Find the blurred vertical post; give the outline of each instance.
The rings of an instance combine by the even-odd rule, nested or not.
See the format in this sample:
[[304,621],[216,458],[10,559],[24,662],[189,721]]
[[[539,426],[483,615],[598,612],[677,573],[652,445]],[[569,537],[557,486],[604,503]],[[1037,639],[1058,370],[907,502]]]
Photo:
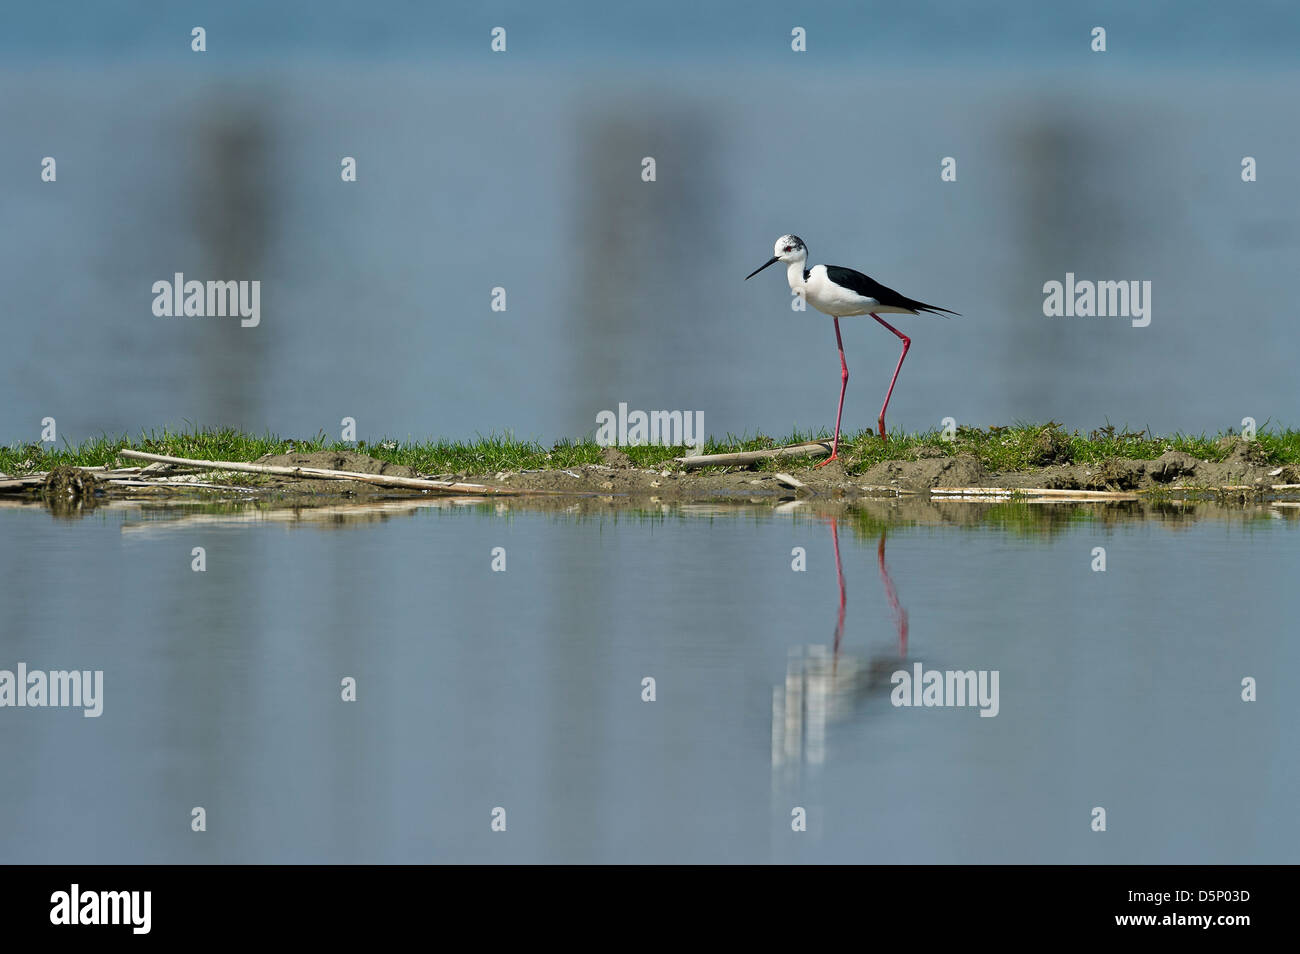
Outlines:
[[[192,266],[196,272],[185,277],[201,280],[261,281],[263,318],[276,292],[267,278],[265,257],[273,202],[267,188],[268,133],[259,108],[245,101],[224,99],[205,111],[195,138],[198,146],[191,191],[194,229],[199,242],[201,260]],[[214,416],[198,424],[260,430],[265,426],[259,400],[267,367],[267,346],[271,338],[265,325],[244,328],[238,320],[208,318],[193,324],[195,344],[200,350],[194,403]]]

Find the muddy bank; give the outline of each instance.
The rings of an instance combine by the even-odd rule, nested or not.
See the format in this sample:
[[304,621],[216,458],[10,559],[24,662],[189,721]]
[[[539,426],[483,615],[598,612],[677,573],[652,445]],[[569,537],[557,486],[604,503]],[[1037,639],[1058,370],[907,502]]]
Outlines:
[[1190,492],[1245,487],[1268,493],[1275,485],[1300,483],[1300,467],[1271,465],[1259,459],[1259,448],[1242,441],[1220,462],[1199,460],[1186,453],[1171,451],[1154,460],[1109,459],[1098,464],[1052,463],[1022,471],[992,472],[974,454],[947,455],[939,449],[924,448],[911,459],[881,462],[861,473],[850,474],[839,459],[821,468],[809,462],[789,461],[782,465],[782,472],[736,468],[689,472],[677,468],[643,469],[633,467],[624,455],[612,449],[605,454],[605,463],[563,471],[511,472],[457,476],[502,486],[592,494],[621,494],[654,497],[665,500],[797,495],[822,496],[859,496],[903,491],[921,494],[935,487],[1040,488],[1057,490]]
[[1021,471],[991,472],[973,455],[943,456],[940,452],[921,459],[881,462],[863,474],[863,483],[920,491],[940,486],[1068,489],[1102,491],[1200,490],[1247,486],[1264,492],[1276,485],[1300,483],[1300,467],[1273,465],[1260,458],[1259,448],[1241,441],[1222,462],[1204,461],[1180,451],[1170,451],[1153,460],[1111,458],[1096,464],[1053,463]]
[[[264,455],[252,463],[291,467],[306,467],[409,478],[422,476],[408,466],[382,461],[361,453],[349,451],[323,451],[319,452]],[[274,491],[311,495],[365,499],[398,495],[407,495],[408,491],[361,482],[274,475],[257,475],[255,485]]]
[[[1045,442],[1040,466],[1008,472],[990,471],[974,453],[951,453],[934,446],[915,448],[906,458],[881,462],[859,473],[850,473],[841,459],[820,468],[807,458],[780,461],[780,470],[736,467],[688,470],[674,463],[652,468],[638,467],[622,451],[606,447],[601,462],[565,469],[427,474],[354,451],[314,451],[262,456],[252,463],[484,485],[477,491],[500,490],[555,496],[562,500],[586,497],[632,500],[653,504],[715,501],[754,502],[812,499],[827,501],[928,494],[934,488],[997,488],[1066,491],[1159,492],[1155,495],[1191,496],[1217,492],[1260,497],[1300,499],[1300,487],[1277,488],[1300,483],[1300,467],[1272,465],[1259,445],[1241,440],[1222,447],[1224,459],[1212,462],[1173,450],[1151,461],[1114,458],[1095,463],[1056,462],[1061,450]],[[439,496],[439,490],[410,489],[304,475],[232,473],[171,463],[156,463],[125,475],[121,470],[64,468],[15,481],[14,491],[42,494],[55,503],[163,495],[238,496],[318,505],[332,501],[376,500]]]

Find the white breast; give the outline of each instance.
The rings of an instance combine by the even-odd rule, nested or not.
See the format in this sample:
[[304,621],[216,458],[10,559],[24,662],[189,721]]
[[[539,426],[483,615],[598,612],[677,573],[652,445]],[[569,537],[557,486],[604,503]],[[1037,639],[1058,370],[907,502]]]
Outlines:
[[817,265],[810,270],[810,274],[804,285],[806,301],[819,311],[838,317],[868,314],[877,304],[875,300],[858,294],[834,284],[828,279],[825,266]]

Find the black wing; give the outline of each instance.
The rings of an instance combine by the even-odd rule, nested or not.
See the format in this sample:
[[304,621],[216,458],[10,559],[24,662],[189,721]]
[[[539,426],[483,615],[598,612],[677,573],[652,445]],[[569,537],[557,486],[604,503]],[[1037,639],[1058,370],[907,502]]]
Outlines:
[[955,312],[908,298],[853,269],[827,265],[826,270],[828,278],[836,284],[847,288],[860,295],[874,299],[882,305],[935,314],[941,317],[945,315],[960,315]]

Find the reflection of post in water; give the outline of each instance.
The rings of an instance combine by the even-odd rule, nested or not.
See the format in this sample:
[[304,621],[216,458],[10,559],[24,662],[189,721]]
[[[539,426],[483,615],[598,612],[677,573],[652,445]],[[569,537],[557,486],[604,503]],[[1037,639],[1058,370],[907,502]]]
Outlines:
[[886,533],[882,531],[877,547],[877,563],[897,635],[897,651],[892,643],[887,651],[865,656],[843,655],[842,648],[846,615],[847,591],[838,536],[838,522],[832,519],[830,525],[839,595],[839,604],[832,649],[822,645],[801,646],[791,649],[784,685],[773,689],[772,760],[773,768],[783,767],[787,773],[773,781],[794,782],[800,764],[820,765],[825,759],[827,725],[852,717],[868,694],[888,694],[891,676],[908,650],[908,618],[885,562]]

